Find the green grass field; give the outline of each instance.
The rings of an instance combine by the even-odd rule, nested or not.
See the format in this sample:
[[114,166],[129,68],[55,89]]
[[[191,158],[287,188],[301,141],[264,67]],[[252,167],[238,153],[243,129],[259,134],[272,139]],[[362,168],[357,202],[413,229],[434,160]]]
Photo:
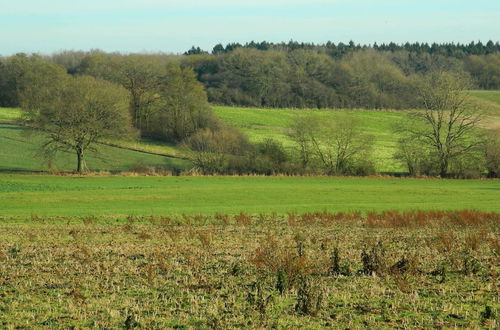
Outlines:
[[[47,170],[49,167],[46,161],[41,157],[37,156],[39,150],[39,146],[43,141],[43,137],[36,135],[29,135],[26,130],[19,126],[0,123],[0,171],[34,171]],[[160,166],[170,168],[185,168],[188,161],[156,155],[103,145],[99,145],[96,153],[90,154],[87,159],[88,168],[94,171],[125,171],[135,165],[141,164],[151,166]],[[70,171],[74,170],[76,166],[76,156],[71,153],[60,154],[51,164],[52,170]]]
[[471,96],[478,99],[489,102],[496,105],[500,107],[500,91],[490,90],[472,90],[474,91],[470,91]]
[[75,215],[141,215],[238,213],[242,212],[254,214],[276,212],[282,215],[291,212],[332,211],[410,210],[419,209],[433,210],[462,209],[474,209],[484,211],[500,211],[500,180],[435,180],[376,178],[281,177],[84,177],[36,175],[1,174],[0,179],[0,216],[28,216],[35,214],[40,216]]
[[493,91],[475,90],[470,92],[471,97],[472,96],[471,100],[475,106],[477,106],[483,112],[484,116],[481,126],[490,129],[500,129],[500,91]]

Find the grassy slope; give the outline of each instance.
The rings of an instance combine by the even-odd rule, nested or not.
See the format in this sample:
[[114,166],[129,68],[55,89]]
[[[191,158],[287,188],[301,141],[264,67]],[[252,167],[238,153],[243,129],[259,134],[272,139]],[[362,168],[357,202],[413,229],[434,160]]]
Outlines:
[[[340,117],[354,117],[366,133],[374,137],[375,141],[375,149],[374,153],[379,171],[386,172],[398,172],[403,170],[401,166],[392,160],[392,156],[395,151],[397,140],[392,132],[394,125],[406,117],[405,112],[391,112],[360,110],[307,110],[309,113],[313,111],[326,120],[334,120]],[[264,109],[248,108],[226,107],[218,106],[214,108],[218,116],[224,120],[227,124],[240,128],[253,141],[261,141],[266,138],[273,138],[282,142],[286,147],[293,148],[293,143],[287,135],[289,131],[288,127],[297,113],[303,112],[306,110],[278,109]]]
[[26,175],[2,174],[0,178],[0,216],[55,215],[117,215],[238,213],[242,211],[250,213],[289,212],[370,210],[447,209],[476,209],[486,211],[500,211],[500,184],[499,180],[477,181],[450,180],[382,179],[373,178],[279,177],[88,177],[84,178],[43,175]]
[[498,106],[500,106],[500,91],[491,90],[485,91],[487,90],[474,90],[469,93],[474,97],[480,99],[484,101],[490,102],[497,105]]
[[491,91],[475,90],[470,92],[472,98],[472,102],[478,106],[484,112],[485,116],[482,126],[489,128],[496,129],[500,129],[500,91]]
[[11,108],[0,108],[0,123],[9,122],[15,122],[20,116],[20,114],[19,109]]
[[[359,110],[306,110],[309,112],[313,111],[328,120],[335,120],[336,118],[350,116],[356,119],[365,132],[373,136],[375,141],[375,149],[374,154],[377,165],[377,170],[383,172],[398,172],[403,171],[402,166],[393,160],[392,156],[396,150],[397,137],[393,132],[394,125],[406,118],[406,111],[381,111]],[[214,108],[218,116],[228,124],[241,129],[253,141],[261,141],[267,138],[279,139],[286,147],[293,148],[293,143],[287,135],[289,131],[288,127],[297,113],[304,113],[305,110],[279,109],[263,109],[216,106]],[[489,128],[500,128],[500,91],[471,91],[471,102],[487,115],[482,125]]]
[[[33,171],[48,170],[48,165],[42,158],[37,156],[40,144],[44,141],[44,137],[37,135],[31,135],[23,128],[14,124],[19,116],[19,109],[0,108],[0,171]],[[134,165],[141,164],[152,166],[166,166],[170,168],[183,168],[187,166],[187,162],[183,160],[161,156],[161,154],[173,154],[170,149],[175,149],[170,146],[164,146],[151,142],[144,142],[140,144],[133,142],[120,141],[115,143],[123,148],[118,148],[104,145],[98,146],[98,152],[87,156],[87,165],[91,170],[124,171]],[[60,170],[73,170],[76,162],[75,155],[68,153],[59,155],[52,163],[52,168]],[[160,154],[156,155],[124,149],[125,148],[137,149],[143,151]]]

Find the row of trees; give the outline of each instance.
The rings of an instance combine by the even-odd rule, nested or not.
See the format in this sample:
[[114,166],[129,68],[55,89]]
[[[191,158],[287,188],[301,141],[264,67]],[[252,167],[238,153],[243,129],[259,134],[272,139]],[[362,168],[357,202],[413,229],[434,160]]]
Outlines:
[[293,150],[286,149],[281,142],[269,138],[259,143],[253,144],[244,136],[236,130],[229,128],[217,131],[201,131],[187,139],[183,145],[196,168],[203,174],[262,174],[266,175],[279,174],[297,175],[312,174],[337,175],[369,175],[375,173],[375,164],[372,158],[373,144],[369,137],[363,134],[360,127],[352,120],[344,120],[333,123],[326,123],[313,116],[297,116],[290,136],[296,143],[297,148]]

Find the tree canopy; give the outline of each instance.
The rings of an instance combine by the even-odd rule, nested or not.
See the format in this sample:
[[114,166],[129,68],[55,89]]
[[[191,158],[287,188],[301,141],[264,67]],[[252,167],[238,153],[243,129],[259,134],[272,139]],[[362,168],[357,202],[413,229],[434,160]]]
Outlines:
[[109,82],[88,76],[71,77],[55,70],[51,71],[49,67],[43,72],[31,72],[25,78],[20,96],[22,107],[25,112],[26,124],[35,129],[47,139],[42,148],[46,156],[51,157],[57,152],[66,151],[74,152],[77,158],[76,171],[81,172],[85,170],[85,154],[89,151],[94,149],[95,144],[105,138],[118,137],[123,138],[132,134],[131,124],[128,106],[127,92],[122,88]]

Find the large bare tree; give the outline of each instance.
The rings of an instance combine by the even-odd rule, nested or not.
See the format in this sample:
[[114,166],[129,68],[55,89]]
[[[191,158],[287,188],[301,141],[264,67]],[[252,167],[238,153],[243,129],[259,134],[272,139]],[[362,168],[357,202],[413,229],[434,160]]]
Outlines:
[[477,126],[481,119],[481,114],[473,108],[469,101],[468,91],[471,87],[469,78],[462,74],[446,72],[433,72],[426,75],[417,77],[414,82],[415,93],[423,110],[410,113],[411,124],[406,128],[409,135],[410,140],[418,141],[429,149],[434,159],[439,175],[443,177],[449,176],[450,163],[455,159],[465,156],[479,146],[481,142],[476,135]]

